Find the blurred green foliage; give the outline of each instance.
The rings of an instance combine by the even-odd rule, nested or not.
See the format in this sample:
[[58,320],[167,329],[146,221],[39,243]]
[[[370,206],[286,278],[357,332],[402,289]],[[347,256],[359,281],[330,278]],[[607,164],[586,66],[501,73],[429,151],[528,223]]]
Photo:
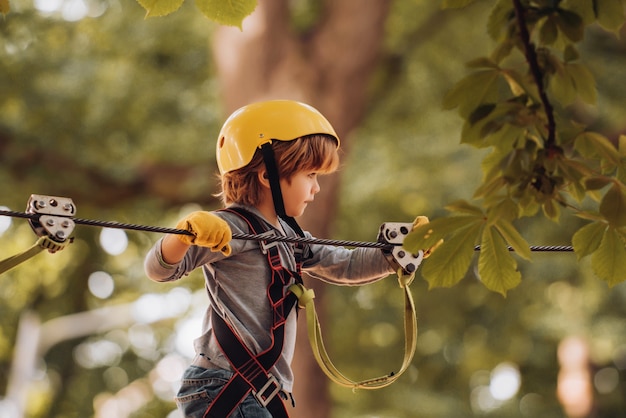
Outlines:
[[611,286],[626,280],[626,216],[626,136],[609,139],[603,134],[588,130],[585,122],[571,111],[572,107],[596,104],[597,96],[594,76],[581,59],[578,48],[587,27],[601,28],[618,33],[620,26],[615,20],[624,20],[623,2],[598,2],[593,5],[562,1],[542,1],[528,2],[503,0],[495,3],[487,21],[488,34],[495,44],[491,53],[468,62],[471,73],[459,81],[444,97],[444,109],[457,109],[464,122],[460,142],[481,149],[488,148],[491,153],[482,160],[483,179],[472,196],[481,202],[480,208],[463,201],[446,206],[455,216],[418,229],[407,239],[406,246],[416,251],[447,237],[423,272],[431,284],[450,286],[458,282],[471,263],[470,253],[475,245],[480,244],[478,271],[482,281],[489,289],[505,294],[521,282],[516,260],[506,248],[508,243],[521,258],[530,259],[527,243],[517,230],[513,221],[542,212],[548,218],[558,222],[564,210],[592,222],[573,234],[572,243],[579,259],[591,256],[594,273]]

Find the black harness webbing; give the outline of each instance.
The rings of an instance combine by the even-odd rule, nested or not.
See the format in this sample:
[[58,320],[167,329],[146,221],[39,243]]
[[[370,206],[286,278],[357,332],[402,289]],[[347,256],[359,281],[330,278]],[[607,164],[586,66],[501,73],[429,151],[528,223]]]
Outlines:
[[[261,244],[262,249],[266,254],[273,275],[267,289],[267,296],[273,311],[273,317],[270,331],[271,341],[270,346],[255,356],[238,336],[235,330],[213,309],[211,313],[211,320],[216,339],[222,351],[230,363],[234,372],[233,376],[222,389],[206,410],[204,418],[227,418],[251,391],[257,401],[269,411],[274,418],[285,418],[289,417],[280,395],[281,383],[269,372],[282,353],[284,338],[284,327],[288,314],[297,302],[297,298],[293,293],[286,291],[292,277],[299,283],[303,282],[300,275],[301,259],[301,251],[296,251],[297,272],[289,271],[282,265],[276,242],[267,245]],[[229,208],[224,210],[238,215],[247,222],[252,232],[256,234],[269,231],[255,215],[241,208]]]
[[277,215],[293,228],[299,236],[304,237],[304,234],[301,228],[295,219],[287,215],[285,209],[284,202],[280,185],[279,173],[272,146],[271,141],[262,145],[261,148],[262,154],[266,168],[274,205]]

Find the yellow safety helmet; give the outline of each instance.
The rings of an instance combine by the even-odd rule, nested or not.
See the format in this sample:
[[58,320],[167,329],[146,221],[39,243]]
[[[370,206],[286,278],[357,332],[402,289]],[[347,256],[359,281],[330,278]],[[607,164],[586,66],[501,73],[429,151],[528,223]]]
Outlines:
[[219,134],[216,149],[216,157],[220,175],[246,166],[252,159],[256,150],[264,144],[273,140],[290,141],[306,135],[319,134],[329,135],[335,138],[339,146],[339,139],[331,124],[322,114],[310,105],[290,100],[272,100],[247,105],[235,111],[225,122]]

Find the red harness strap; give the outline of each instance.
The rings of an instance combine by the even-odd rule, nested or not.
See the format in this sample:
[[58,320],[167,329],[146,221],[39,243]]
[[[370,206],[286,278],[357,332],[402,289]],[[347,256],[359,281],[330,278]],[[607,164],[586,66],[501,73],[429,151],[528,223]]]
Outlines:
[[[270,331],[271,341],[270,346],[258,354],[253,354],[228,323],[213,309],[211,313],[211,319],[215,336],[222,351],[230,363],[234,372],[233,376],[222,389],[206,410],[204,418],[227,418],[251,391],[257,401],[271,413],[274,418],[288,418],[289,416],[280,396],[281,383],[269,372],[282,353],[284,338],[284,326],[288,315],[298,300],[292,292],[285,294],[285,290],[293,277],[300,283],[301,256],[296,257],[297,271],[293,273],[282,266],[276,245],[270,244],[264,247],[272,274],[267,290],[267,296],[272,308],[273,319]],[[241,208],[232,208],[223,210],[239,215],[247,222],[252,233],[257,234],[268,230],[255,215]]]

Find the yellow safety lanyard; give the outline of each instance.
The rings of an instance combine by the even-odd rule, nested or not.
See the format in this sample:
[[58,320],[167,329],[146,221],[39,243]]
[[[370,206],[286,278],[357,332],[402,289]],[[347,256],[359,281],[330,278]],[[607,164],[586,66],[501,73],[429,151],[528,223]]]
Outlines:
[[72,241],[70,240],[61,243],[53,240],[47,236],[42,236],[37,240],[35,244],[26,250],[13,256],[12,256],[0,261],[0,274],[1,274],[11,269],[38,254],[42,251],[47,249],[51,253],[61,250]]
[[288,289],[298,297],[299,307],[306,309],[307,327],[310,345],[317,363],[326,375],[334,382],[342,386],[357,389],[378,389],[388,386],[397,380],[408,368],[413,358],[416,348],[417,330],[417,321],[414,301],[410,289],[410,285],[414,278],[414,274],[404,274],[400,268],[398,274],[399,283],[404,293],[404,323],[405,345],[403,362],[398,372],[394,372],[387,375],[360,381],[355,381],[347,377],[336,368],[329,356],[323,342],[321,328],[314,304],[314,290],[305,288],[302,284],[294,284]]

